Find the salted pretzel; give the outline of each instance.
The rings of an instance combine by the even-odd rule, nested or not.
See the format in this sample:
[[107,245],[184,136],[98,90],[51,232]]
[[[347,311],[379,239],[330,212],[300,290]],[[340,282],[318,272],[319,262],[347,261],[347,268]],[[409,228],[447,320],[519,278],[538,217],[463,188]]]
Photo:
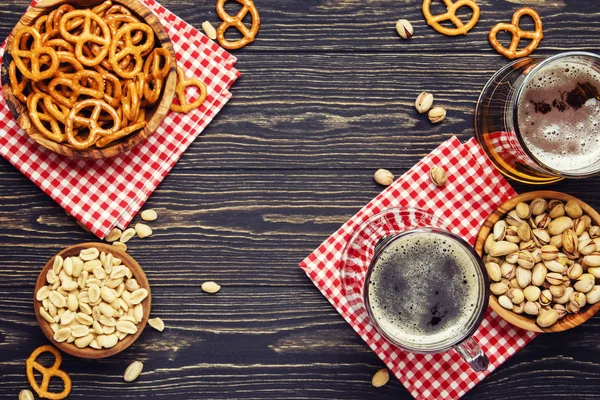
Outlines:
[[[58,55],[54,49],[42,45],[40,32],[31,27],[23,27],[16,32],[10,53],[12,56],[16,66],[23,75],[28,79],[35,82],[52,77],[57,70],[59,65]],[[32,47],[28,50],[19,49],[21,40],[24,35],[30,35],[32,39]],[[46,70],[41,70],[41,56],[48,56],[51,62]],[[29,60],[28,65],[25,64],[24,59]]]
[[[500,23],[494,26],[490,31],[488,37],[491,44],[494,49],[501,54],[510,59],[514,59],[524,57],[529,55],[536,49],[543,37],[543,30],[541,17],[535,10],[529,7],[524,7],[517,10],[513,15],[511,23]],[[520,20],[524,16],[529,16],[533,19],[535,27],[535,31],[527,31],[521,30],[519,26]],[[512,35],[512,39],[508,49],[497,40],[497,34],[501,31],[509,31]],[[529,39],[532,41],[524,49],[518,50],[521,39]]]
[[[96,99],[102,99],[104,96],[104,80],[101,74],[95,71],[88,70],[85,70],[74,73],[72,78],[62,77],[54,78],[48,85],[48,92],[51,97],[59,103],[69,108],[73,108],[76,104],[78,99],[83,95]],[[67,97],[56,88],[60,85],[65,88],[70,95]],[[84,85],[83,81],[87,82]]]
[[[254,41],[260,26],[260,17],[257,9],[252,0],[234,0],[243,6],[235,16],[232,16],[226,12],[224,6],[227,0],[217,0],[216,7],[217,14],[223,21],[217,29],[217,38],[222,47],[229,50],[233,50],[241,48]],[[229,27],[234,27],[242,34],[243,38],[234,41],[230,41],[225,38],[225,33]],[[249,11],[252,18],[252,24],[250,29],[247,28],[243,21]]]
[[41,34],[41,43],[45,46],[53,48],[56,51],[65,51],[70,53],[74,53],[74,49],[73,45],[64,39],[62,37],[58,29],[53,29]]
[[126,91],[121,100],[123,116],[125,118],[129,121],[136,121],[139,115],[140,108],[143,97],[143,94],[145,82],[145,77],[143,73],[138,73],[133,79],[129,81],[126,87]]
[[[66,120],[65,128],[65,132],[68,142],[75,148],[79,150],[87,149],[95,144],[99,136],[110,136],[118,132],[121,126],[121,119],[114,108],[102,101],[94,99],[89,99],[77,103],[71,110]],[[108,128],[103,128],[99,118],[103,111],[112,118],[112,127]],[[87,138],[81,138],[76,134],[75,123],[89,130]],[[89,117],[80,114],[81,111],[93,107],[93,111]]]
[[[88,9],[71,11],[67,13],[61,18],[59,28],[62,35],[66,40],[75,44],[75,54],[80,62],[84,65],[91,66],[97,65],[107,56],[111,41],[111,36],[109,28],[101,17]],[[89,42],[101,46],[101,51],[93,57],[88,57],[84,55],[83,46]],[[76,19],[83,19],[83,28],[81,33],[71,33],[67,23]],[[91,25],[92,21],[100,28],[101,34],[93,34]]]
[[[68,374],[59,368],[62,362],[62,356],[56,348],[50,345],[44,345],[35,349],[26,361],[26,372],[29,383],[38,396],[43,399],[57,400],[61,400],[65,398],[70,394],[72,387],[72,382]],[[37,359],[41,353],[50,352],[55,358],[52,367],[46,367],[40,364]],[[63,390],[60,392],[49,392],[50,379],[54,377],[58,378],[63,381]],[[34,371],[39,371],[42,375],[42,380],[41,385],[36,382]]]
[[[113,37],[108,55],[110,64],[114,72],[121,77],[127,79],[131,79],[142,70],[144,62],[142,56],[147,50],[152,48],[154,44],[154,33],[151,27],[145,24],[139,23],[129,23],[122,26]],[[141,31],[146,34],[146,41],[140,44],[134,46],[132,33],[136,31]],[[119,63],[127,56],[133,56],[133,67],[129,70],[123,69]],[[118,45],[121,40],[123,45]]]
[[122,96],[122,85],[120,80],[115,76],[108,72],[102,73],[105,83],[105,87],[103,100],[114,108],[118,107],[120,105]]
[[156,48],[150,55],[148,59],[144,62],[143,72],[146,77],[144,86],[143,95],[148,104],[154,104],[158,101],[163,85],[164,80],[168,75],[170,71],[172,59],[169,50],[162,48]]
[[8,71],[9,75],[9,79],[11,86],[12,91],[16,98],[20,101],[25,103],[28,100],[24,93],[27,87],[29,80],[22,75],[20,82],[17,73],[17,68],[15,62],[11,61]]
[[[465,34],[473,28],[477,23],[480,17],[480,8],[474,0],[459,0],[455,1],[451,0],[443,0],[443,1],[447,8],[447,12],[439,15],[432,15],[431,10],[431,5],[434,0],[423,0],[422,11],[427,22],[431,26],[437,31],[448,36],[455,36]],[[469,7],[472,11],[472,15],[470,20],[465,24],[456,14],[461,7]],[[449,28],[440,24],[445,21],[451,21],[457,28]]]
[[[172,104],[170,108],[173,112],[186,113],[200,106],[206,98],[207,94],[206,86],[203,82],[196,78],[186,80],[184,70],[178,66],[177,69],[178,82],[175,90],[180,104]],[[186,88],[190,86],[196,86],[200,91],[200,97],[191,103],[188,102],[185,95]]]
[[28,114],[32,122],[39,132],[47,138],[55,142],[60,143],[65,141],[66,137],[62,130],[58,120],[51,114],[44,103],[44,99],[50,96],[41,93],[32,93],[28,98],[27,104]]
[[115,141],[127,136],[136,131],[142,129],[147,125],[147,121],[143,120],[135,123],[111,135],[104,136],[99,139],[96,143],[96,147],[102,148]]

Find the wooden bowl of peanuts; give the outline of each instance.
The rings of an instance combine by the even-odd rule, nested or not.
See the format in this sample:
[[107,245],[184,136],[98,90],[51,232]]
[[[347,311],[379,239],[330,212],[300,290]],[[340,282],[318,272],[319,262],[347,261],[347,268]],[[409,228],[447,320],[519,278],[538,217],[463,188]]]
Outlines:
[[558,332],[574,328],[591,318],[600,308],[600,214],[583,201],[564,193],[551,191],[536,191],[517,196],[498,207],[485,221],[478,234],[475,249],[483,259],[490,278],[490,307],[508,322],[523,329],[536,332]]
[[104,243],[82,243],[62,250],[48,262],[42,270],[36,282],[34,293],[34,309],[38,323],[46,336],[59,349],[74,356],[82,358],[105,358],[121,352],[135,342],[145,327],[150,313],[151,299],[149,283],[141,267],[130,255]]
[[155,15],[139,0],[42,0],[23,15],[8,37],[2,64],[2,82],[4,97],[19,126],[37,143],[54,152],[72,158],[87,158],[98,159],[112,157],[126,152],[150,137],[162,123],[173,101],[176,83],[176,58],[171,41],[164,28]]

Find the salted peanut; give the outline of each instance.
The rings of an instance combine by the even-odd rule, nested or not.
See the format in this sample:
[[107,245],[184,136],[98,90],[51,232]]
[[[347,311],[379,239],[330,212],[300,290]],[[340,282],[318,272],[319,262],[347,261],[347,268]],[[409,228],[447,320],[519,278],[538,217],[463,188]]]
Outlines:
[[114,308],[108,304],[103,302],[102,301],[99,305],[99,309],[101,313],[105,316],[109,318],[113,317],[113,316],[115,312]]
[[130,302],[134,305],[136,305],[142,302],[148,295],[148,291],[144,288],[140,288],[131,293]]
[[125,284],[125,288],[129,291],[132,292],[140,288],[140,287],[136,279],[134,278],[130,279],[129,278]]
[[113,268],[112,272],[111,272],[110,277],[111,279],[115,279],[124,278],[127,274],[127,270],[130,269],[125,266],[121,265]]
[[114,242],[112,245],[115,249],[126,252],[127,251],[127,247],[124,243],[117,241],[118,242]]
[[148,237],[152,235],[152,230],[148,225],[140,223],[135,224],[135,230],[139,238],[142,239]]
[[72,311],[68,310],[67,310],[62,313],[60,320],[60,324],[64,326],[68,325],[75,319],[76,313]]
[[90,334],[87,335],[79,338],[78,338],[74,341],[75,345],[79,348],[84,348],[89,346],[94,339],[94,335]]
[[156,220],[158,216],[155,210],[151,209],[149,209],[142,212],[141,215],[142,220],[147,221],[154,221]]
[[89,261],[95,259],[99,257],[99,251],[98,249],[94,247],[89,247],[91,248],[84,249],[80,251],[79,257],[84,261]]
[[36,299],[39,301],[41,301],[48,298],[50,293],[50,289],[46,286],[42,286],[38,291],[36,294]]
[[212,281],[208,281],[203,283],[201,287],[204,292],[212,294],[219,292],[221,288],[221,286],[216,283]]
[[133,316],[135,319],[137,323],[141,322],[143,318],[143,308],[141,304],[138,304],[133,307]]
[[216,30],[212,24],[208,21],[204,21],[201,26],[204,31],[208,37],[212,40],[216,40],[217,38],[217,34]]
[[58,308],[62,308],[66,306],[66,301],[63,295],[56,291],[51,291],[49,294],[49,299],[52,304],[56,307]]
[[115,294],[112,289],[106,286],[102,286],[100,290],[100,295],[103,300],[108,303],[113,303],[117,298]]
[[122,321],[118,321],[116,325],[116,329],[121,332],[123,332],[129,334],[135,334],[137,331],[137,326],[133,323],[129,321],[124,320]]
[[108,242],[113,242],[117,241],[121,237],[122,233],[121,229],[115,228],[103,239]]
[[136,233],[135,229],[131,228],[127,228],[122,234],[119,241],[122,243],[126,243],[136,235]]
[[109,335],[101,335],[97,337],[98,344],[104,348],[110,348],[114,347],[117,343],[119,339],[118,338],[115,334],[111,334]]
[[157,318],[154,318],[148,319],[148,324],[155,329],[161,332],[163,331],[165,327],[164,323],[161,318],[155,317]]
[[375,387],[381,387],[388,383],[389,379],[389,373],[387,369],[383,368],[378,371],[375,374],[372,378],[372,385]]
[[124,376],[125,383],[126,382],[131,382],[138,378],[140,375],[143,369],[143,363],[142,363],[138,361],[135,361],[129,365],[125,371]]
[[64,328],[60,329],[54,334],[53,339],[58,342],[60,343],[64,342],[68,339],[71,334],[71,330],[68,326]]
[[77,322],[79,324],[87,326],[91,326],[94,322],[93,318],[89,315],[85,313],[81,312],[80,312],[75,315],[75,319]]

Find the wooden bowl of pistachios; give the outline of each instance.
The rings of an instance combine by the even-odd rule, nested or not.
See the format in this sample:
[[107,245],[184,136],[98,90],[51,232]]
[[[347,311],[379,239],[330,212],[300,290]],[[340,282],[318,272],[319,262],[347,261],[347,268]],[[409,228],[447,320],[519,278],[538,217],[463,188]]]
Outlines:
[[474,247],[484,261],[490,280],[490,305],[494,311],[511,324],[530,331],[539,332],[559,332],[576,327],[591,318],[600,308],[600,214],[583,201],[564,193],[552,191],[536,191],[517,196],[498,207],[486,220],[480,230]]

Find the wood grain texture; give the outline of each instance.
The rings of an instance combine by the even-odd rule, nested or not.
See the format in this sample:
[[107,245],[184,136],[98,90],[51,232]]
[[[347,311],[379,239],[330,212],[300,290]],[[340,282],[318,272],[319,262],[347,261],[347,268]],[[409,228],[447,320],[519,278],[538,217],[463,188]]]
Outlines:
[[[163,334],[148,328],[131,348],[111,358],[92,362],[65,356],[64,368],[72,374],[74,399],[199,399],[412,399],[395,378],[383,388],[373,388],[369,380],[383,364],[345,322],[296,265],[382,189],[371,178],[376,168],[389,168],[397,177],[452,134],[465,141],[473,135],[473,110],[483,84],[506,60],[491,49],[485,35],[498,20],[508,21],[516,8],[526,4],[536,6],[544,21],[545,37],[536,55],[574,49],[597,50],[600,46],[600,3],[594,0],[481,0],[482,17],[475,30],[465,37],[447,38],[427,27],[414,0],[317,0],[295,1],[256,0],[262,23],[255,42],[235,53],[242,76],[232,88],[233,99],[195,142],[150,199],[147,207],[157,209],[160,218],[151,224],[154,236],[130,242],[130,253],[143,266],[152,287],[152,317],[161,317],[167,326]],[[4,160],[0,158],[0,398],[14,398],[27,385],[23,367],[26,356],[45,339],[34,319],[31,295],[37,274],[49,257],[68,245],[93,240],[64,211]],[[567,332],[540,336],[468,393],[464,399],[600,399],[600,315]],[[204,19],[218,25],[213,0],[167,0],[162,4],[199,29]],[[423,90],[432,91],[449,116],[442,124],[433,126],[413,110],[414,98]],[[600,210],[600,178],[563,182],[547,187],[575,195]],[[25,2],[1,0],[0,36],[6,37],[25,9]],[[416,33],[410,41],[401,41],[393,28],[398,17],[412,20]],[[144,372],[136,382],[126,385],[121,378],[126,367],[134,360],[144,361]],[[223,286],[213,297],[200,291],[200,284],[211,279]],[[514,184],[519,193],[532,188]]]

